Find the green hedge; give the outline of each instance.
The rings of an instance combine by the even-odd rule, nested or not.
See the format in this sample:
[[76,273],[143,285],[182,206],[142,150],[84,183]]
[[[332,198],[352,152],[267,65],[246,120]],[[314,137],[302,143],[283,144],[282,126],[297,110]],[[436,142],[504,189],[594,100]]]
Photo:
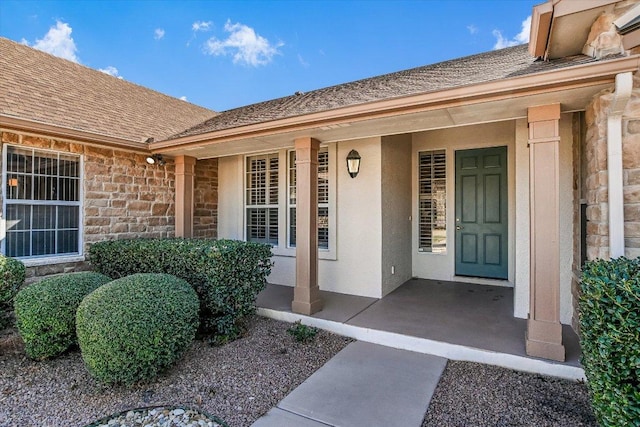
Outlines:
[[611,261],[597,260],[586,264],[583,272],[579,302],[582,361],[588,381],[594,411],[600,424],[604,426],[640,426],[640,257],[632,260],[622,257]]
[[24,265],[21,261],[0,254],[0,307],[10,304],[24,282],[25,280],[26,270]]
[[90,373],[99,380],[107,384],[122,383],[127,385],[140,381],[150,380],[180,357],[194,339],[198,324],[199,301],[195,292],[187,282],[168,274],[135,274],[112,282],[94,291],[83,300],[77,310],[77,335],[83,359]]
[[14,304],[17,328],[25,343],[25,351],[30,358],[38,360],[58,356],[76,342],[76,331],[75,319],[77,307],[85,296],[97,288],[109,282],[110,278],[102,274],[91,272],[80,272],[67,274],[46,278],[21,290],[16,297]]
[[90,249],[90,260],[96,270],[113,278],[118,278],[137,273],[167,273],[183,279],[193,286],[202,301],[201,320],[214,333],[216,342],[223,342],[237,337],[243,332],[246,317],[255,311],[255,303],[257,295],[266,286],[266,279],[271,269],[271,249],[269,245],[231,240],[171,239],[133,239],[100,242],[92,245]]

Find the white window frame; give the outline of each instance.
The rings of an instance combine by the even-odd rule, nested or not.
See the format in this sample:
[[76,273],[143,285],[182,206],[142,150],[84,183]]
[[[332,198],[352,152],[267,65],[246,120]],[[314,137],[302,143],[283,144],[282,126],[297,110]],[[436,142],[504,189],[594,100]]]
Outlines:
[[[272,253],[277,256],[296,257],[296,248],[288,246],[290,220],[289,207],[289,174],[289,167],[288,163],[290,148],[277,151],[279,158],[279,203],[278,246],[272,247]],[[329,156],[329,245],[328,249],[318,249],[318,259],[337,260],[337,144],[322,144],[321,149],[326,148]],[[258,155],[275,154],[274,150],[247,154],[242,157],[242,183],[241,187],[243,208],[242,235],[245,241],[247,240],[246,232],[247,228],[246,206],[246,176],[247,158]]]
[[[282,200],[282,193],[281,189],[282,183],[281,175],[282,165],[282,156],[277,152],[266,152],[264,153],[256,153],[249,155],[243,157],[243,179],[242,183],[243,199],[243,235],[245,241],[249,241],[248,230],[248,215],[247,213],[249,209],[277,209],[278,234],[277,235],[278,243],[272,245],[273,249],[281,246],[282,238],[281,234],[282,228],[281,222]],[[255,205],[249,204],[247,194],[248,190],[247,185],[247,180],[249,172],[247,167],[249,159],[257,157],[266,157],[267,161],[274,156],[278,159],[278,166],[276,170],[276,174],[278,181],[276,189],[278,199],[278,203],[270,203]],[[267,177],[265,191],[268,198],[269,188],[269,177]]]
[[[28,267],[33,266],[55,264],[70,262],[84,261],[84,156],[79,154],[28,146],[9,144],[4,144],[2,151],[2,221],[0,228],[0,237],[1,241],[0,248],[3,254],[6,254],[7,223],[6,219],[7,205],[52,206],[78,206],[78,252],[61,254],[37,255],[33,255],[25,257],[17,257]],[[39,200],[25,199],[8,200],[7,193],[7,156],[9,147],[24,150],[30,150],[35,153],[47,153],[57,155],[63,155],[77,158],[79,171],[78,184],[78,201]]]
[[[419,150],[417,156],[417,236],[417,244],[418,252],[422,253],[439,254],[446,254],[450,244],[447,232],[447,190],[447,174],[448,166],[446,150]],[[443,213],[444,236],[445,240],[444,247],[437,250],[433,243],[434,230],[436,230],[434,214],[432,209],[432,218],[430,219],[431,231],[431,247],[425,247],[421,246],[422,237],[421,232],[422,225],[421,220],[421,200],[427,200],[436,201],[436,193],[434,190],[434,180],[443,181],[442,186],[444,190],[444,196],[441,201]],[[424,155],[431,155],[431,169],[430,186],[432,190],[429,194],[421,194],[421,157]],[[434,177],[434,167],[435,163],[433,157],[436,155],[443,156],[444,160],[444,169],[442,177]]]
[[[317,210],[326,209],[329,220],[327,227],[327,247],[318,246],[318,251],[329,251],[331,244],[331,237],[330,233],[331,223],[330,201],[331,195],[331,184],[332,180],[330,172],[330,164],[331,162],[328,147],[324,146],[319,148],[318,157],[322,153],[326,153],[327,157],[327,169],[326,173],[327,185],[326,191],[327,195],[326,201],[320,202],[320,194],[319,187],[320,171],[318,171],[318,201]],[[295,150],[289,150],[287,153],[287,236],[287,247],[295,249],[295,245],[291,245],[291,225],[294,219],[291,214],[291,209],[297,208],[297,203],[291,203],[291,192],[295,185],[292,181],[293,175],[297,169],[294,162],[292,168],[292,161],[295,154]]]

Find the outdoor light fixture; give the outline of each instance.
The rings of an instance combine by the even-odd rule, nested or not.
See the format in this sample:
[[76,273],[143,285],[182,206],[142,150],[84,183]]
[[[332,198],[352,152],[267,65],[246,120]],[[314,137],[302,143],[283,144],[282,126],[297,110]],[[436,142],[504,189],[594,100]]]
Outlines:
[[359,174],[360,164],[361,158],[359,154],[356,150],[351,150],[347,156],[346,161],[347,159],[347,169],[349,174],[351,178],[355,178]]
[[17,187],[18,185],[18,179],[16,178],[10,178],[8,181],[8,185],[11,187]]
[[158,154],[154,154],[146,158],[146,162],[151,165],[156,164],[156,163],[160,166],[164,165],[166,163],[162,155]]

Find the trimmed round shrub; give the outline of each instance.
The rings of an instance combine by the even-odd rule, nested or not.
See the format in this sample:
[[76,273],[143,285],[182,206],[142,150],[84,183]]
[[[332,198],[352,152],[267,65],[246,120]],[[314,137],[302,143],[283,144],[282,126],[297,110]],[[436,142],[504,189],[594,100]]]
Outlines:
[[60,275],[46,278],[21,290],[17,295],[14,302],[14,307],[17,328],[25,343],[25,351],[30,358],[38,360],[54,357],[64,352],[72,345],[76,343],[75,324],[76,310],[83,298],[97,288],[111,281],[110,277],[94,272],[81,272]]
[[88,295],[79,306],[76,319],[78,340],[84,361],[89,371],[95,378],[104,383],[130,385],[137,382],[150,380],[180,357],[194,339],[199,321],[199,301],[196,293],[186,281],[167,274],[141,273],[115,280]]
[[20,261],[0,254],[0,306],[10,304],[14,297],[17,293],[25,280],[26,270],[24,264]]
[[211,341],[214,344],[221,344],[237,338],[245,331],[247,317],[255,312],[257,295],[265,288],[271,269],[271,246],[266,244],[228,240],[186,239],[177,238],[165,239],[143,239],[103,241],[90,245],[90,261],[96,270],[115,279],[138,273],[161,273],[170,274],[185,280],[196,290],[201,302],[201,320],[202,332],[213,334]]

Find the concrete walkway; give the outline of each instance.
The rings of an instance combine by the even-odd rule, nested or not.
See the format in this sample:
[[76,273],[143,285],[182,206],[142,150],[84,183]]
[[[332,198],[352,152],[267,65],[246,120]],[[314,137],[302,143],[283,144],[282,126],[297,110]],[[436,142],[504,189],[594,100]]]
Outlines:
[[274,408],[254,423],[252,427],[314,427],[331,426],[352,427],[384,425],[420,426],[434,391],[446,364],[445,358],[382,346],[365,342],[357,341],[348,345],[286,397]]

